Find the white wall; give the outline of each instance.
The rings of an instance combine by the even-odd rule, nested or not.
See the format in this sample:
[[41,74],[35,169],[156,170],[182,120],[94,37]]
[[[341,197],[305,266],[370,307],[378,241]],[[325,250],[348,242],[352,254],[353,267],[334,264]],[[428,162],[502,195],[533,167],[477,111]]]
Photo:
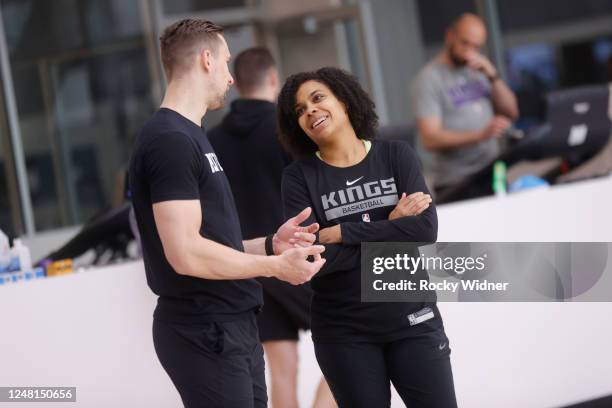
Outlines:
[[[156,359],[151,340],[151,324],[155,298],[146,286],[142,263],[132,263],[61,277],[0,287],[0,308],[3,312],[3,329],[0,338],[0,384],[7,386],[77,386],[77,407],[167,407],[180,405],[179,397]],[[488,408],[555,407],[612,393],[610,370],[612,366],[612,326],[607,323],[612,312],[612,303],[440,303],[449,340],[459,406],[471,408]],[[612,241],[612,178],[522,193],[500,199],[492,198],[439,207],[440,241]],[[308,336],[304,336],[300,346],[302,367],[299,393],[304,407],[309,406],[319,373]],[[394,395],[393,407],[404,406]],[[61,406],[49,402],[45,407]]]
[[[447,334],[450,340],[457,393],[462,407],[558,407],[612,393],[610,371],[612,367],[612,350],[601,345],[612,344],[612,327],[607,323],[612,312],[612,303],[440,303],[439,307],[444,317]],[[439,208],[439,242],[580,242],[612,242],[612,177],[568,185],[519,193],[500,198],[492,197],[446,205]]]

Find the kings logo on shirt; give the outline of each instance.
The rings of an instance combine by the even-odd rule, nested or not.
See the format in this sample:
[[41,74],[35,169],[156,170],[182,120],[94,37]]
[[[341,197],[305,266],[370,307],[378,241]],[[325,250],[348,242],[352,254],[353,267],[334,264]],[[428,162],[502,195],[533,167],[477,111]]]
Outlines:
[[215,153],[206,153],[205,155],[208,160],[211,170],[212,173],[215,174],[214,173],[219,171],[223,171],[223,168],[222,168],[218,159]]
[[[326,218],[328,221],[352,214],[356,214],[376,208],[396,205],[398,201],[396,182],[393,177],[387,179],[379,180],[356,185],[326,194],[321,195],[321,199]],[[366,222],[365,218],[361,218]]]

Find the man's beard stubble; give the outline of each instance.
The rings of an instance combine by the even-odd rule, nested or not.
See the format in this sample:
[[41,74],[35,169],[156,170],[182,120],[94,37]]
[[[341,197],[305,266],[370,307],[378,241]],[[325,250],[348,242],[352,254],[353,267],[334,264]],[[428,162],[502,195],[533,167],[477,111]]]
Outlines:
[[462,58],[457,56],[454,52],[452,46],[448,46],[450,47],[447,47],[447,53],[451,62],[455,67],[460,68],[466,65],[467,61],[466,60]]
[[225,100],[226,99],[222,98],[215,101],[211,104],[210,104],[208,109],[212,111],[218,110],[224,108],[225,104]]
[[212,111],[217,110],[224,108],[225,104],[226,97],[229,89],[226,89],[221,95],[216,97],[209,105],[208,109]]

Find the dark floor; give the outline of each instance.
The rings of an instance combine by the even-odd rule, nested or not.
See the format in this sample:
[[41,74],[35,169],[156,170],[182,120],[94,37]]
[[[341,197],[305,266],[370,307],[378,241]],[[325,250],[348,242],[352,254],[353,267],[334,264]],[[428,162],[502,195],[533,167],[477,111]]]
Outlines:
[[564,407],[565,408],[612,408],[612,395],[593,400],[587,401]]

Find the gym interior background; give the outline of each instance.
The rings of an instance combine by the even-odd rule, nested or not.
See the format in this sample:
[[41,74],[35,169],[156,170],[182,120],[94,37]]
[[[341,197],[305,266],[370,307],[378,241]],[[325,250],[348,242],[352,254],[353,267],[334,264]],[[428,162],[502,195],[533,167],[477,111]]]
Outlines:
[[[93,0],[0,0],[0,228],[12,237],[26,236],[35,258],[63,243],[91,218],[122,201],[124,174],[132,143],[144,120],[156,110],[165,86],[158,50],[158,37],[163,26],[186,16],[209,19],[226,27],[226,37],[233,54],[255,45],[267,45],[278,59],[282,76],[331,64],[353,72],[374,98],[382,126],[414,126],[409,86],[420,68],[442,48],[445,29],[454,18],[467,11],[481,15],[489,31],[486,52],[518,97],[521,117],[517,126],[526,128],[542,120],[542,101],[548,92],[580,86],[603,85],[612,82],[612,0],[561,1],[557,0]],[[458,376],[458,398],[469,406],[559,406],[612,394],[608,370],[612,365],[610,351],[570,369],[584,380],[575,390],[568,383],[547,384],[565,368],[566,353],[588,353],[589,342],[555,344],[560,354],[558,364],[544,370],[551,375],[522,390],[528,405],[473,405],[479,392],[488,392]],[[513,232],[465,236],[452,232],[441,233],[441,240],[612,240],[608,202],[612,202],[610,183],[584,190],[583,201],[602,199],[596,208],[579,208],[578,212],[595,212],[594,218],[574,219],[560,235],[554,218],[536,233],[527,228]],[[538,328],[537,317],[566,316],[551,332],[564,333],[576,325],[565,318],[569,312],[584,316],[585,310],[568,310],[569,305],[544,305],[563,309],[532,312],[525,304],[520,306],[528,321],[515,323]],[[147,317],[152,299],[143,280],[135,277],[116,296],[136,289],[139,311]],[[590,337],[601,349],[612,340],[612,332],[594,320]],[[504,383],[490,392],[515,393],[511,375],[499,374]],[[517,311],[502,311],[502,305],[487,306],[487,317],[515,316]],[[139,376],[140,391],[152,384],[169,385],[161,374],[147,383],[145,373]],[[8,308],[23,299],[21,292],[0,294]],[[108,311],[109,316],[121,315],[131,302],[124,298]],[[226,111],[207,114],[204,126],[215,126]],[[545,390],[561,388],[557,397],[539,398],[538,386]],[[145,333],[129,339],[150,342],[147,325],[135,325]],[[610,306],[603,305],[589,316],[609,316]],[[511,367],[517,376],[525,375],[530,366]],[[37,296],[47,296],[56,283],[36,291]],[[455,208],[440,209],[451,224]],[[29,328],[26,332],[44,342],[44,334]],[[90,401],[104,401],[100,389]],[[164,401],[175,401],[170,387]],[[498,204],[478,203],[486,211]],[[88,303],[86,293],[73,299]],[[453,335],[461,330],[461,325],[449,328]],[[463,308],[453,319],[459,320],[467,308]],[[542,196],[534,199],[540,203],[550,199]],[[7,372],[0,386],[12,378]],[[419,148],[426,165],[428,154]],[[65,312],[81,307],[73,303]],[[508,343],[496,351],[504,353]],[[234,89],[228,99],[237,97]],[[609,220],[597,218],[606,213]],[[39,313],[33,305],[30,314]],[[599,374],[609,377],[606,383]]]

